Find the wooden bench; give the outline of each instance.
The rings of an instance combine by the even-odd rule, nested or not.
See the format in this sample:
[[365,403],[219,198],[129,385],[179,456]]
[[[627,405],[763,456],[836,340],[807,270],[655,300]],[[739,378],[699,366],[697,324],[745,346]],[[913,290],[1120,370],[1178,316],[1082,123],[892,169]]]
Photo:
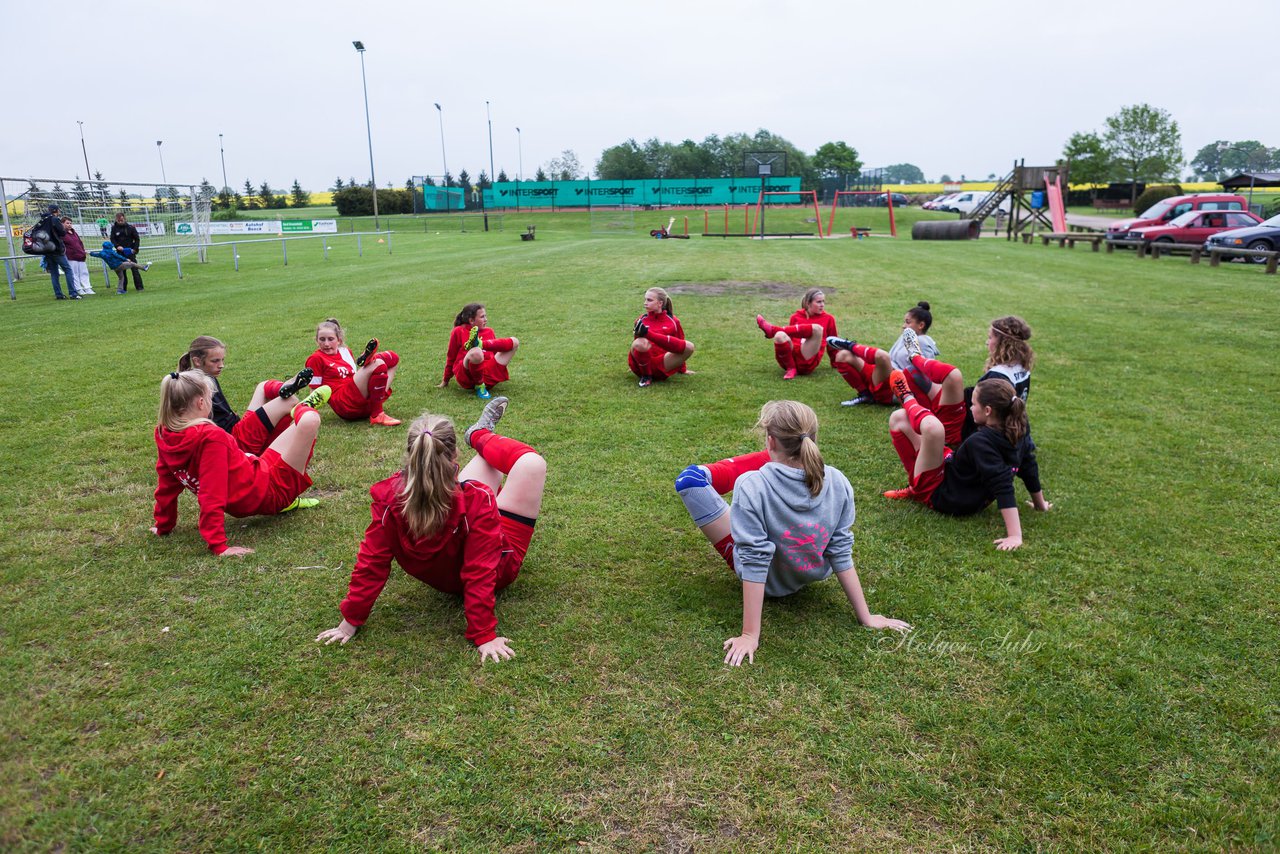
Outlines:
[[1223,257],[1266,258],[1265,273],[1270,274],[1277,274],[1278,265],[1280,265],[1280,251],[1265,250],[1232,249],[1220,247],[1215,247],[1210,250],[1210,267],[1218,267]]
[[865,227],[855,226],[850,228],[851,236],[857,239],[861,239],[870,235],[873,230],[869,227]]
[[1147,253],[1148,243],[1145,241],[1139,240],[1117,239],[1118,240],[1106,239],[1107,253],[1110,254],[1118,247],[1123,248],[1131,248],[1136,250],[1137,257],[1142,257]]
[[526,232],[520,235],[520,239],[523,241],[531,241],[535,240],[536,225],[528,225]]
[[1163,255],[1179,255],[1184,254],[1189,255],[1191,264],[1198,264],[1204,251],[1203,244],[1192,244],[1155,241],[1149,245],[1149,253],[1152,260],[1157,260]]
[[[1094,252],[1099,251],[1100,244],[1105,239],[1105,235],[1101,233],[1071,232],[1049,232],[1037,235],[1042,241],[1043,246],[1048,246],[1051,241],[1057,241],[1059,248],[1067,247],[1074,248],[1075,242],[1086,242],[1090,243]],[[1029,242],[1029,235],[1024,235],[1024,241]]]

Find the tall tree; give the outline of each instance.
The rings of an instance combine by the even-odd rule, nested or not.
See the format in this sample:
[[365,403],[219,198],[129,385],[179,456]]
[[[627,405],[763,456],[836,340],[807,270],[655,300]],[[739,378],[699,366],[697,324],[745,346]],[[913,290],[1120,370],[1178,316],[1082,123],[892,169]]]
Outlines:
[[898,184],[925,183],[925,176],[920,168],[910,163],[902,163],[885,167],[882,177],[884,182]]
[[293,207],[305,207],[309,206],[311,202],[310,193],[302,188],[298,180],[296,178],[291,189],[291,203]]
[[[1111,155],[1104,140],[1095,133],[1089,132],[1077,132],[1071,136],[1064,147],[1063,157],[1070,162],[1070,179],[1074,182],[1096,184],[1107,182],[1114,170]],[[1096,197],[1096,189],[1090,189],[1091,197]]]
[[564,149],[558,157],[552,158],[548,165],[548,169],[555,179],[565,181],[578,179],[581,175],[581,166],[575,152],[571,149]]
[[505,169],[501,169],[501,168],[500,167],[496,181],[504,183],[509,182],[509,178],[505,172]]
[[596,173],[602,180],[637,180],[653,177],[643,152],[633,137],[624,142],[604,150],[596,165]]
[[259,186],[258,193],[262,208],[269,209],[276,207],[276,200],[275,193],[266,180]]
[[331,190],[335,192],[344,189],[346,185],[340,176],[336,178]]
[[540,165],[536,171],[534,178],[534,181],[540,182],[544,182],[548,180],[548,176]]
[[858,156],[858,152],[843,141],[826,142],[818,148],[813,157],[813,166],[822,177],[833,178],[845,176],[850,177],[858,177],[862,164]]
[[464,168],[458,173],[457,182],[460,187],[465,191],[469,191],[471,184],[471,180],[468,171]]
[[248,210],[258,209],[259,205],[255,195],[255,191],[250,179],[246,179],[244,183],[243,204],[244,208]]
[[1124,107],[1116,114],[1107,118],[1104,140],[1116,166],[1116,174],[1133,183],[1132,200],[1136,201],[1136,184],[1140,181],[1157,181],[1177,178],[1183,159],[1180,132],[1177,123],[1168,112],[1145,104]]

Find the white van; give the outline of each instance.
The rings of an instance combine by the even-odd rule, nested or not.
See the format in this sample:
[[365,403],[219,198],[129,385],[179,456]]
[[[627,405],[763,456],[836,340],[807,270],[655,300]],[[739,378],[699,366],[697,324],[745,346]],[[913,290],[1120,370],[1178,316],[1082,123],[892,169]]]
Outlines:
[[[947,203],[946,210],[968,216],[974,212],[991,193],[984,191],[966,191],[959,194]],[[1007,213],[1010,209],[1009,199],[1005,198],[997,208]]]

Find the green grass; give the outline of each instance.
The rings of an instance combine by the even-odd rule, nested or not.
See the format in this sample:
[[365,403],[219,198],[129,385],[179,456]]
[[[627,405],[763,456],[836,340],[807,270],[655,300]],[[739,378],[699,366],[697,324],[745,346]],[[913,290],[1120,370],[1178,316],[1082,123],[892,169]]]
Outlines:
[[[177,282],[171,263],[152,268],[144,294],[55,303],[44,278],[33,274],[2,309],[8,338],[0,356],[0,601],[1,843],[7,850],[456,849],[708,850],[1274,848],[1280,835],[1277,582],[1276,350],[1280,326],[1266,306],[1276,282],[1249,265],[1201,266],[985,240],[979,242],[655,240],[639,237],[667,214],[637,214],[636,238],[591,238],[585,214],[539,213],[537,241],[519,243],[510,217],[502,234],[397,232],[390,255],[335,240],[327,262],[317,242],[292,242],[285,268],[277,244],[243,245],[239,274],[221,248]],[[311,642],[333,624],[368,512],[367,486],[397,468],[404,434],[325,417],[312,471],[322,506],[278,518],[227,520],[230,541],[257,549],[250,558],[217,560],[204,549],[189,496],[171,538],[149,537],[157,383],[195,334],[215,334],[230,345],[223,388],[241,406],[259,379],[291,373],[311,351],[315,322],[336,315],[356,342],[375,335],[404,358],[389,410],[405,419],[427,408],[468,424],[479,404],[457,388],[437,389],[450,322],[462,303],[480,299],[499,334],[520,337],[504,429],[541,450],[551,466],[543,515],[521,578],[499,598],[498,617],[519,658],[483,668],[464,638],[461,605],[396,571],[362,634],[341,649]],[[1008,555],[990,545],[1003,529],[995,509],[961,521],[879,498],[905,479],[887,438],[888,408],[840,408],[850,389],[829,369],[785,385],[752,316],[785,317],[811,285],[823,286],[843,334],[888,346],[910,304],[932,301],[940,350],[972,379],[982,366],[987,321],[1009,312],[1029,319],[1038,356],[1030,411],[1052,514],[1023,516],[1026,546]],[[725,669],[720,644],[740,628],[740,588],[689,521],[670,484],[682,467],[759,447],[749,428],[764,400],[786,396],[808,401],[820,414],[824,456],[848,475],[858,495],[855,556],[872,608],[916,624],[911,646],[859,628],[834,579],[765,607],[761,650],[753,667]],[[692,341],[696,374],[639,391],[623,362],[643,289],[667,286]],[[803,211],[771,219],[803,229]]]

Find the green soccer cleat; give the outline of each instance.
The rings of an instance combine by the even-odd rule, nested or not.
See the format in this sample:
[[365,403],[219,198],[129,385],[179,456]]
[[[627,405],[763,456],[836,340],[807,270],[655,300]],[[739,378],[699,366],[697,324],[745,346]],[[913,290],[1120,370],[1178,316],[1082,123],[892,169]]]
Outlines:
[[278,512],[284,513],[299,509],[308,509],[316,507],[320,504],[320,500],[315,498],[307,498],[299,497]]
[[291,416],[294,414],[299,406],[306,405],[318,410],[326,404],[330,398],[333,390],[327,385],[322,385],[314,390],[304,398],[298,402],[291,411]]

